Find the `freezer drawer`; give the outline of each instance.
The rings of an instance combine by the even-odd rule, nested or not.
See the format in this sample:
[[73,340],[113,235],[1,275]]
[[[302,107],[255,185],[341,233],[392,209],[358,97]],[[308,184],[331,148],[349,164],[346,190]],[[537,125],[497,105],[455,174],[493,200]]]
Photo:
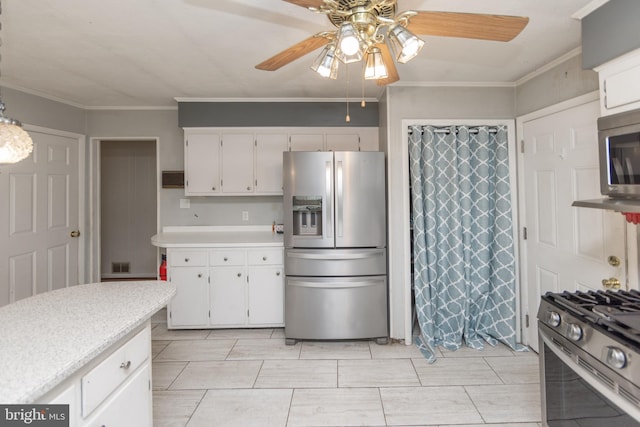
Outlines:
[[386,274],[386,249],[382,248],[375,249],[285,249],[285,276],[303,276],[320,277],[382,275]]
[[356,339],[388,337],[387,318],[387,283],[386,276],[370,276],[366,277],[317,278],[287,277],[285,287],[285,338],[290,339]]

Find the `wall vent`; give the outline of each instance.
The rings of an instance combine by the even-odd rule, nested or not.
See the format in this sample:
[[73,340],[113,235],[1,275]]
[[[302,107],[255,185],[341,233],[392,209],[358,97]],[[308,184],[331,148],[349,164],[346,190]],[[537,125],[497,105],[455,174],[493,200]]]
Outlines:
[[112,262],[112,266],[111,271],[113,273],[130,273],[130,262]]

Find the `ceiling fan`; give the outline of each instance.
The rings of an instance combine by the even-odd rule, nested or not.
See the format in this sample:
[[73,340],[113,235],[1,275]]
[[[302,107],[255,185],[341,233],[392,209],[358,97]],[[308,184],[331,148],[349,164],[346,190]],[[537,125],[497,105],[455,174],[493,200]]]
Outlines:
[[511,40],[521,32],[530,20],[526,17],[452,12],[418,11],[410,10],[396,14],[396,0],[284,0],[315,12],[325,14],[337,30],[317,33],[260,63],[255,68],[268,71],[274,71],[323,46],[323,51],[313,64],[311,68],[324,77],[336,79],[339,62],[348,63],[364,60],[364,79],[375,79],[378,85],[382,86],[400,80],[394,60],[400,63],[406,63],[418,54],[424,43],[416,34],[477,39],[506,42]]

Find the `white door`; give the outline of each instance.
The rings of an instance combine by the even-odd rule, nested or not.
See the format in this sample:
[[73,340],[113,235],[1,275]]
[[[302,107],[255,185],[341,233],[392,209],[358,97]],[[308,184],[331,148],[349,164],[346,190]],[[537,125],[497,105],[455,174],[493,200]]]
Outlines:
[[43,292],[79,284],[79,239],[76,235],[79,229],[79,137],[57,134],[52,132],[31,130],[29,133],[34,143],[34,150],[31,156],[17,164],[0,166],[0,198],[2,205],[0,212],[0,234],[2,238],[0,245],[0,306]]
[[[522,154],[523,178],[524,222],[527,238],[522,241],[522,274],[527,291],[524,342],[537,350],[537,312],[541,295],[549,291],[601,289],[603,278],[615,277],[625,284],[625,249],[624,242],[625,222],[621,214],[603,210],[571,207],[573,200],[600,198],[597,144],[597,118],[599,114],[599,105],[597,100],[550,115],[524,122],[523,127],[524,155]],[[607,261],[613,256],[620,260],[620,266],[614,267]],[[520,238],[524,239],[524,229]]]

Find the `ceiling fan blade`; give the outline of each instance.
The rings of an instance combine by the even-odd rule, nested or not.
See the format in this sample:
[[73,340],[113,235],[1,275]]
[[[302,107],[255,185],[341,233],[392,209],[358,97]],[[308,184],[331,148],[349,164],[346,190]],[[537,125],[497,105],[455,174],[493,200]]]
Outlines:
[[325,45],[329,42],[329,38],[319,35],[314,35],[294,45],[270,58],[255,66],[256,69],[270,71],[274,71],[315,50]]
[[376,82],[378,86],[383,86],[394,82],[399,80],[399,76],[394,60],[388,47],[386,43],[381,43],[374,45],[380,49],[382,54],[382,58],[385,65],[387,69],[387,78],[377,79]]
[[446,12],[418,11],[416,15],[409,18],[408,29],[416,34],[466,38],[499,41],[510,41],[522,31],[529,21],[528,17],[466,13]]
[[323,0],[284,0],[286,1],[293,4],[303,7],[307,8],[312,7],[318,8],[323,4]]

